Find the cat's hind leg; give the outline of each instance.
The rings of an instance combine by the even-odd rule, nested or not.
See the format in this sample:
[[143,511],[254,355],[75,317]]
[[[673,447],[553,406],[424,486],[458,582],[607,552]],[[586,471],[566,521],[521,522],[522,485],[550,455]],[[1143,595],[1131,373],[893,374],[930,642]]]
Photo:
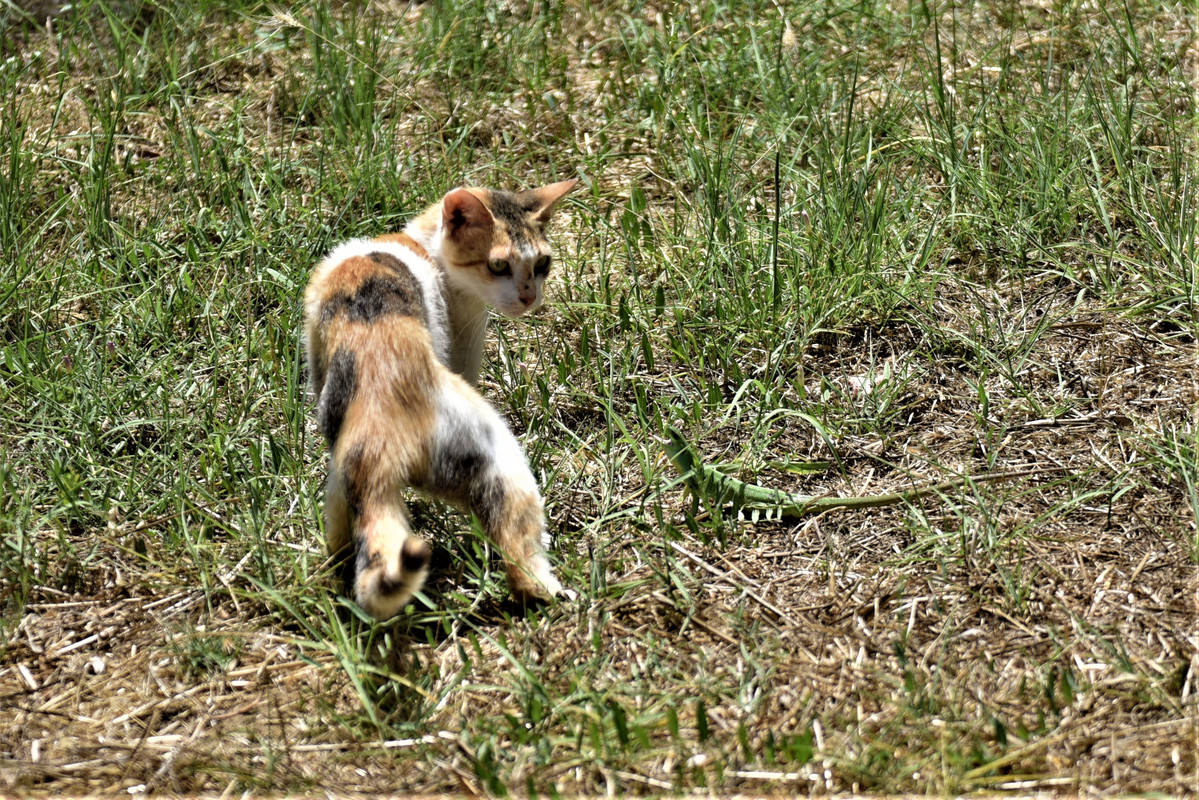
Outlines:
[[503,558],[510,591],[516,600],[550,599],[568,594],[554,573],[545,551],[548,541],[541,495],[520,445],[498,413],[462,380],[453,375],[442,389],[438,404],[438,421],[434,437],[429,475],[423,489],[469,508],[476,515]]
[[337,564],[341,565],[343,576],[349,584],[353,577],[352,569],[351,536],[345,484],[343,477],[335,461],[331,461],[325,491],[324,517],[325,521],[325,539],[328,552]]
[[353,586],[355,600],[365,611],[378,619],[386,619],[398,614],[424,584],[427,576],[431,552],[428,544],[412,533],[406,509],[401,500],[398,507],[377,510],[374,514],[360,518],[356,528],[356,548]]
[[[395,449],[388,452],[387,443],[374,440],[371,447],[361,442],[337,452],[336,466],[331,469],[330,487],[338,487],[341,501],[331,494],[326,499],[327,525],[338,522],[339,513],[345,521],[345,528],[329,531],[330,552],[336,553],[335,544],[345,553],[345,577],[354,599],[363,610],[379,620],[390,618],[400,612],[426,581],[431,553],[429,545],[412,532],[407,508],[402,497],[404,485],[400,469],[394,462]],[[340,539],[333,536],[341,530]]]

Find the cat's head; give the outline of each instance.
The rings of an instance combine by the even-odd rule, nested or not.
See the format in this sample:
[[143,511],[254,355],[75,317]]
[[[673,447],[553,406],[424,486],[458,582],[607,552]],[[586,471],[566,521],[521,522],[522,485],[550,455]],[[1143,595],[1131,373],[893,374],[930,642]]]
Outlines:
[[539,307],[543,301],[543,285],[552,267],[552,253],[545,231],[556,203],[578,183],[574,179],[516,193],[477,188],[459,188],[448,193],[441,202],[441,254],[448,268],[448,278],[454,286],[477,296],[506,316],[514,318]]

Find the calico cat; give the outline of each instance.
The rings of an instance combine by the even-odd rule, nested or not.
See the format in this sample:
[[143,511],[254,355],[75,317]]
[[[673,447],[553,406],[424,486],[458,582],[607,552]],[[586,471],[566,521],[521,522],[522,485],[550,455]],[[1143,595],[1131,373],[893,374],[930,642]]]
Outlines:
[[569,180],[518,193],[466,187],[453,190],[395,234],[349,241],[334,249],[314,270],[305,294],[305,340],[318,424],[331,453],[325,508],[328,551],[343,555],[347,584],[356,602],[372,616],[383,620],[397,614],[424,583],[430,558],[430,547],[413,533],[402,493],[407,485],[475,512],[504,559],[510,592],[518,600],[548,599],[567,594],[554,574],[543,548],[548,544],[541,496],[522,449],[502,418],[476,391],[489,305],[512,319],[540,307],[552,257],[544,232],[557,202],[576,184]]

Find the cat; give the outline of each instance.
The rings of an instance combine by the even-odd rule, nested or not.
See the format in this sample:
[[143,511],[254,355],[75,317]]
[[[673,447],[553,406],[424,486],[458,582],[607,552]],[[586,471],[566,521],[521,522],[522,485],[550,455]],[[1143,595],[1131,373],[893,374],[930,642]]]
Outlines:
[[553,258],[544,232],[556,205],[578,182],[568,180],[517,193],[466,187],[454,189],[408,224],[401,233],[348,241],[335,248],[313,271],[305,295],[305,342],[318,423],[331,455],[324,503],[328,552],[342,557],[346,583],[355,602],[372,617],[385,620],[399,613],[423,585],[429,571],[430,547],[412,531],[402,491],[409,486],[474,512],[503,557],[510,594],[524,602],[571,596],[554,574],[544,548],[548,545],[542,498],[522,448],[499,414],[476,392],[489,306],[513,319],[540,307]]

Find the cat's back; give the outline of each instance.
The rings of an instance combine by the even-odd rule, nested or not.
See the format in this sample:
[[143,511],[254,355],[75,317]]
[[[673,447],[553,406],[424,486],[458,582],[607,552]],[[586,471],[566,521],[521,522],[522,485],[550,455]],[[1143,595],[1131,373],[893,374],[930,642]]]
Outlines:
[[337,246],[314,270],[305,294],[305,337],[312,387],[317,398],[317,425],[333,453],[339,471],[355,498],[370,495],[401,472],[406,480],[422,462],[425,442],[435,426],[438,391],[446,370],[439,362],[436,341],[444,338],[444,308],[435,268],[415,240],[378,241],[359,239]]
[[397,329],[414,333],[413,323],[424,330],[437,358],[444,363],[447,358],[447,317],[442,276],[423,248],[406,234],[393,234],[373,239],[356,239],[340,244],[320,262],[310,278],[305,298],[308,337],[361,339],[380,338],[390,332],[392,339]]
[[444,376],[447,345],[445,304],[438,270],[416,241],[398,235],[387,240],[354,239],[337,246],[313,271],[305,295],[305,339],[312,387],[318,400],[318,425],[332,447],[339,444],[401,451],[414,442],[395,439],[401,428],[413,433],[430,426],[438,388]]
[[368,324],[393,315],[414,317],[436,335],[446,324],[443,278],[424,248],[405,234],[390,234],[372,239],[353,239],[340,244],[323,259],[312,273],[306,293],[306,310],[309,318],[319,311],[326,321],[344,311],[349,321]]

